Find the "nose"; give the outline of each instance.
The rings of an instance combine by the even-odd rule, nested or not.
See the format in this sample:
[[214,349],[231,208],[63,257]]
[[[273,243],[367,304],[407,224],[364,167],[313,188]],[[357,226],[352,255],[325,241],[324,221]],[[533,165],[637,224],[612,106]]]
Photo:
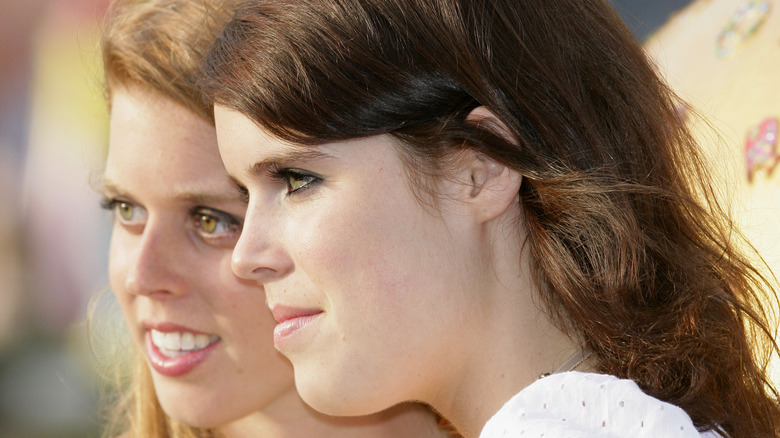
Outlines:
[[186,260],[186,250],[182,248],[176,233],[166,229],[164,224],[150,220],[144,228],[143,232],[139,235],[137,245],[129,256],[129,264],[125,277],[125,287],[128,292],[135,295],[144,295],[159,299],[172,298],[184,294],[187,287],[187,276],[185,271],[188,264]]
[[254,281],[260,284],[266,284],[280,279],[292,272],[294,265],[290,256],[284,247],[284,230],[280,225],[279,215],[264,211],[250,204],[241,234],[232,254],[232,269],[237,276],[244,279]]

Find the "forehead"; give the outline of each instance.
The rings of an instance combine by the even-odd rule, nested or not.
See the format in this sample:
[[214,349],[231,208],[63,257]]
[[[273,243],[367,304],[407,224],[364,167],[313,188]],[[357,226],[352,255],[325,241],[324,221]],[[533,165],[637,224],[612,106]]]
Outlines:
[[312,166],[316,169],[326,173],[331,180],[335,177],[354,176],[366,173],[374,174],[391,169],[398,179],[408,183],[408,167],[402,155],[398,140],[389,134],[382,134],[314,145],[290,143],[275,136],[240,112],[219,105],[215,105],[215,116],[220,154],[228,173],[234,181],[240,182],[259,175],[269,168],[280,167]]
[[228,171],[234,171],[238,172],[248,170],[258,162],[286,162],[300,160],[315,160],[329,157],[325,151],[329,149],[328,145],[313,146],[293,144],[277,138],[255,123],[250,118],[239,112],[222,106],[216,105],[214,110],[219,149]]
[[167,140],[177,140],[201,142],[215,141],[214,127],[207,121],[186,107],[158,92],[139,86],[122,86],[112,89],[110,122],[111,126],[111,134],[110,141],[119,141],[125,138],[133,138],[137,136],[163,138]]
[[224,137],[228,141],[230,137],[239,136],[263,135],[264,131],[257,126],[251,119],[240,112],[224,106],[217,104],[214,107],[214,115],[217,132],[220,140]]
[[159,94],[138,88],[120,88],[113,91],[110,123],[109,146],[105,175],[107,179],[125,184],[136,184],[144,180],[167,184],[173,184],[186,180],[196,181],[221,178],[225,179],[224,170],[218,153],[215,129],[211,124],[186,108]]

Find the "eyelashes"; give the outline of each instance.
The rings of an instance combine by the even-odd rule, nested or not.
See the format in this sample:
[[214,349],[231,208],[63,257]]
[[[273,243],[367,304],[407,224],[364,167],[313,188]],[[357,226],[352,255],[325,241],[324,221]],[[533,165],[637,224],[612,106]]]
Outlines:
[[[279,163],[270,163],[264,167],[265,177],[273,184],[273,191],[283,186],[285,190],[284,197],[300,196],[304,192],[315,187],[324,181],[323,177],[312,172],[296,168],[286,167]],[[249,191],[247,187],[238,181],[236,178],[229,177],[242,202],[248,204],[250,199]]]
[[242,220],[228,213],[206,207],[195,207],[190,212],[190,216],[196,229],[200,232],[212,238],[216,236],[231,235],[239,235],[243,225]]
[[[243,227],[243,219],[223,211],[203,206],[194,206],[187,213],[187,223],[183,225],[195,232],[204,240],[213,244],[223,245],[233,243],[237,240]],[[145,225],[148,218],[148,214],[145,208],[138,204],[125,199],[113,198],[104,198],[100,204],[103,209],[112,212],[116,222],[132,232],[136,233],[141,231]]]
[[249,200],[249,193],[247,188],[234,182],[234,185],[239,194],[240,199],[243,203],[248,204]]
[[105,198],[101,202],[101,208],[112,212],[116,220],[123,224],[128,226],[141,224],[146,221],[147,214],[145,209],[130,201],[116,198],[111,199]]
[[307,171],[299,169],[282,167],[275,164],[269,167],[268,172],[271,178],[284,184],[287,189],[287,196],[298,195],[305,191],[313,188],[317,185],[322,182],[322,178],[317,175]]

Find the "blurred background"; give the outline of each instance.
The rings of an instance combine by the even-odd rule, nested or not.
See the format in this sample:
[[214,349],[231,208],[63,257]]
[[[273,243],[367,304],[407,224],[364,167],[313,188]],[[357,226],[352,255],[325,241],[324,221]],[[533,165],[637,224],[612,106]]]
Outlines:
[[104,0],[1,0],[0,5],[0,437],[97,437],[99,419],[96,407],[99,383],[87,336],[86,311],[88,300],[107,281],[106,262],[109,222],[98,206],[99,199],[90,186],[90,177],[99,171],[107,140],[107,116],[101,92],[97,26],[108,5]]
[[[92,188],[99,175],[106,151],[108,119],[102,89],[99,53],[99,26],[109,0],[2,0],[0,7],[0,438],[99,437],[100,414],[98,408],[99,392],[104,385],[97,376],[102,363],[94,355],[88,338],[87,311],[88,301],[107,284],[107,254],[110,219],[99,207],[99,197]],[[737,213],[750,212],[745,222],[755,234],[768,261],[780,267],[779,175],[768,175],[758,182],[745,179],[743,147],[745,133],[754,118],[780,115],[780,108],[770,107],[780,100],[780,88],[775,79],[774,88],[761,88],[757,93],[774,97],[754,106],[751,95],[729,94],[757,114],[747,121],[718,116],[725,108],[735,108],[729,99],[712,100],[721,88],[707,88],[690,75],[708,75],[702,64],[712,71],[732,62],[714,59],[713,41],[743,0],[699,0],[689,7],[689,0],[612,0],[613,5],[640,39],[647,41],[649,50],[685,97],[702,104],[701,109],[727,124],[723,129],[729,134],[717,143],[730,152],[721,164],[732,171],[724,173]],[[743,71],[734,68],[719,78],[731,84]],[[718,14],[706,16],[707,8],[718,5]],[[778,38],[772,38],[772,49],[779,53]],[[682,92],[692,84],[700,85],[689,93]],[[107,318],[119,319],[112,312]]]

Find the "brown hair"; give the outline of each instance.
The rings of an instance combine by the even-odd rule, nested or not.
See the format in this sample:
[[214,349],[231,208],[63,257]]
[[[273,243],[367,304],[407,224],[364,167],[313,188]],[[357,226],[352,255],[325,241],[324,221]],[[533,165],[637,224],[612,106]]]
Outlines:
[[[119,86],[135,86],[158,93],[182,105],[213,124],[213,107],[204,101],[198,82],[200,64],[221,28],[231,18],[235,0],[115,0],[109,11],[101,41],[107,94],[110,105],[111,90]],[[104,436],[164,438],[205,438],[218,436],[215,431],[190,427],[179,423],[168,417],[159,405],[148,366],[140,352],[133,351],[129,373],[129,382],[114,404]]]
[[[490,0],[276,0],[251,2],[241,8],[222,32],[203,65],[205,93],[216,103],[238,110],[283,140],[306,145],[388,133],[400,140],[400,149],[417,181],[429,182],[446,175],[445,158],[464,147],[474,149],[519,171],[525,177],[519,193],[528,233],[526,237],[542,297],[554,319],[567,331],[577,333],[594,353],[600,371],[636,381],[648,394],[682,407],[701,430],[718,429],[732,437],[774,437],[780,432],[778,394],[766,375],[770,353],[778,351],[763,300],[778,300],[769,280],[737,246],[739,235],[717,202],[702,156],[676,109],[676,99],[646,57],[640,45],[605,0]],[[466,120],[470,111],[483,104],[511,130],[515,143]]]

